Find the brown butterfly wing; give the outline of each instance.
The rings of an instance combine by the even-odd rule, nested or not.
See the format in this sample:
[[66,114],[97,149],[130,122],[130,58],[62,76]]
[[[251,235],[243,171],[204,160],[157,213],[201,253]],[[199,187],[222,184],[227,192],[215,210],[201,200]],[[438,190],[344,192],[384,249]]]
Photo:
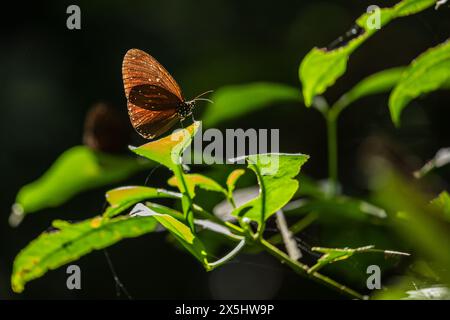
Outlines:
[[184,101],[181,90],[177,83],[166,69],[154,58],[142,50],[136,49],[130,49],[125,55],[122,66],[122,73],[126,97],[129,98],[129,94],[132,88],[139,85],[152,85],[160,87],[174,94],[180,101]]
[[136,131],[142,136],[147,139],[152,139],[162,134],[175,124],[178,120],[177,112],[171,109],[165,110],[153,111],[142,108],[135,105],[128,101],[128,109],[131,122]]
[[177,109],[177,108],[181,102],[177,96],[161,87],[149,84],[144,84],[135,86],[129,91],[128,101],[133,104],[144,109],[151,110],[162,110]]
[[177,108],[184,100],[181,90],[176,82],[158,61],[148,54],[138,49],[130,49],[126,54],[123,61],[122,70],[125,93],[128,100],[128,111],[133,126],[139,134],[148,139],[154,138],[162,134],[175,124],[178,119],[177,114]]

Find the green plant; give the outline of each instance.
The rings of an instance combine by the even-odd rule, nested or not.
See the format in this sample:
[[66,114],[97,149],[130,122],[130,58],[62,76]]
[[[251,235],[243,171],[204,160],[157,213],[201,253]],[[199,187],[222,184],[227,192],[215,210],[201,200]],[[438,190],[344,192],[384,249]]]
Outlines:
[[[369,243],[360,243],[354,248],[312,247],[313,251],[322,254],[314,265],[308,265],[277,247],[283,241],[288,248],[288,239],[314,223],[326,224],[331,219],[338,219],[380,232],[380,227],[391,227],[408,237],[416,231],[424,237],[434,235],[419,248],[425,256],[445,267],[449,265],[450,254],[436,247],[449,239],[441,229],[443,225],[448,226],[449,196],[443,192],[431,205],[419,196],[420,192],[406,187],[406,183],[392,170],[383,170],[383,187],[374,191],[373,202],[342,195],[339,190],[337,130],[339,116],[349,105],[366,96],[390,91],[389,108],[393,122],[398,126],[401,112],[408,102],[424,93],[447,87],[450,83],[450,42],[446,42],[425,52],[408,66],[381,71],[364,79],[330,106],[321,95],[345,73],[349,56],[378,30],[367,28],[368,12],[355,21],[362,33],[333,50],[314,48],[304,57],[299,68],[299,77],[302,84],[302,96],[297,88],[273,83],[256,83],[219,89],[212,98],[215,102],[204,115],[204,125],[209,126],[276,103],[287,101],[314,107],[322,113],[327,125],[329,188],[324,189],[315,181],[303,176],[297,177],[302,167],[309,160],[309,155],[274,153],[250,155],[245,157],[247,168],[255,175],[259,188],[258,196],[243,205],[238,205],[233,192],[246,170],[231,164],[233,170],[222,183],[206,175],[186,173],[180,159],[200,126],[197,121],[184,130],[133,149],[134,153],[151,161],[140,162],[134,159],[109,157],[111,166],[92,166],[99,163],[88,149],[81,147],[69,151],[37,182],[22,189],[18,194],[13,220],[48,206],[60,205],[79,191],[118,181],[139,170],[146,170],[157,162],[173,172],[173,176],[167,184],[177,188],[179,192],[144,186],[130,186],[113,189],[105,194],[109,206],[101,215],[81,222],[73,223],[58,220],[52,223],[57,230],[43,233],[20,252],[14,263],[12,285],[14,292],[22,292],[26,283],[41,276],[94,250],[103,249],[125,238],[135,237],[154,231],[159,223],[208,271],[223,265],[243,250],[265,251],[301,275],[333,288],[352,298],[363,299],[364,295],[320,273],[320,269],[361,254],[382,253],[392,256],[409,255],[402,252],[376,249]],[[381,28],[395,18],[415,14],[432,6],[435,0],[403,0],[393,7],[380,10]],[[233,220],[222,220],[198,203],[197,194],[200,189],[217,194],[230,204]],[[232,249],[220,259],[215,259],[202,239],[202,230],[209,230],[234,243]],[[265,230],[268,219],[281,219],[284,215],[295,220],[288,232],[267,237]],[[67,174],[73,171],[74,162],[78,168],[87,168],[86,174],[67,180]],[[153,202],[163,197],[181,204],[172,208]],[[439,282],[446,284],[450,282],[448,272],[439,272]],[[61,175],[66,177],[66,189],[58,188]],[[277,172],[265,172],[275,161],[277,165]],[[400,189],[405,191],[393,200],[392,195]],[[412,196],[417,200],[416,204],[405,200]],[[403,219],[416,222],[404,226]],[[131,209],[131,215],[119,215]],[[399,219],[397,212],[407,212]],[[415,263],[426,263],[416,258]],[[79,153],[88,157],[77,158]],[[433,212],[424,216],[423,211]],[[301,197],[301,204],[295,201]]]

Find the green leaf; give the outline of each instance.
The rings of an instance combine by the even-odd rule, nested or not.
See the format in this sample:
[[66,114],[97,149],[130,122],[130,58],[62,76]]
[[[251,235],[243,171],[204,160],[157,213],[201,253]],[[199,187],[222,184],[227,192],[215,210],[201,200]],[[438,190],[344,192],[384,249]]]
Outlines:
[[258,222],[262,223],[278,210],[282,208],[294,195],[298,188],[299,183],[295,178],[298,174],[302,166],[310,156],[302,154],[277,154],[264,154],[244,156],[249,168],[256,173],[260,189],[259,196],[238,208],[234,209],[231,215],[238,216],[243,216]]
[[127,216],[107,220],[97,217],[74,224],[59,220],[53,222],[53,226],[59,230],[44,233],[30,243],[18,255],[14,261],[13,271],[11,281],[14,292],[22,292],[26,283],[32,280],[43,276],[47,271],[55,269],[63,265],[76,260],[94,250],[98,250],[110,246],[123,239],[137,237],[146,233],[151,232],[156,228],[157,222],[152,218],[144,217],[132,218]]
[[15,214],[19,216],[13,217],[16,222],[20,222],[20,216],[25,214],[34,212],[49,207],[56,207],[62,204],[80,192],[120,181],[141,170],[146,169],[154,164],[130,157],[106,154],[94,151],[85,146],[76,146],[64,152],[44,174],[44,175],[37,180],[21,188],[16,198],[15,210]]
[[391,93],[389,101],[389,106],[392,120],[397,127],[400,123],[400,116],[402,111],[410,101],[421,95],[441,88],[450,84],[450,41],[445,42],[428,50],[413,61],[404,73],[400,81]]
[[446,191],[444,191],[439,194],[439,196],[431,201],[432,206],[443,212],[444,217],[450,222],[450,194]]
[[104,213],[103,216],[106,217],[112,217],[118,214],[139,202],[147,199],[160,198],[167,198],[180,199],[182,194],[175,193],[167,190],[148,187],[138,186],[128,186],[126,187],[122,187],[111,190],[106,193],[106,199],[110,205]]
[[133,208],[131,215],[141,215],[153,217],[171,233],[183,246],[186,249],[201,262],[207,271],[211,270],[207,258],[207,253],[201,241],[194,234],[189,227],[172,216],[171,215],[158,213],[156,210],[160,211],[166,211],[162,206],[151,209],[144,205],[139,203]]
[[197,121],[185,129],[176,131],[170,135],[155,141],[150,142],[139,147],[131,149],[135,153],[142,156],[159,163],[165,166],[173,171],[177,171],[177,167],[181,162],[181,156],[183,152],[190,144],[201,123]]
[[348,105],[359,99],[369,95],[372,95],[389,91],[397,84],[401,77],[405,69],[404,67],[398,67],[384,70],[367,77],[361,81],[349,91],[344,95],[340,98],[336,104],[340,109],[344,108]]
[[394,255],[409,256],[409,254],[401,252],[395,251],[375,249],[373,245],[362,247],[351,249],[353,248],[333,248],[313,247],[312,250],[315,251],[320,252],[324,254],[318,260],[315,265],[311,267],[308,271],[308,273],[312,273],[317,271],[326,265],[339,261],[347,259],[354,255],[354,254],[372,252],[383,253],[386,255]]
[[210,127],[215,125],[220,122],[242,116],[243,115],[274,104],[286,101],[301,101],[299,89],[285,85],[274,83],[266,83],[262,82],[240,85],[236,85],[223,87],[216,91],[212,97],[214,104],[210,104],[202,118],[204,125]]
[[[208,177],[204,176],[200,174],[185,174],[184,177],[188,187],[189,191],[193,198],[195,195],[195,188],[198,187],[208,191],[212,191],[222,193],[226,195],[227,193],[225,189],[218,183],[212,179]],[[168,181],[168,184],[175,187],[180,187],[176,176],[172,176]]]
[[[311,106],[314,97],[324,93],[328,87],[332,86],[340,76],[344,74],[347,68],[347,64],[350,54],[375,33],[378,29],[368,27],[367,22],[371,17],[371,13],[365,13],[357,19],[356,24],[364,30],[362,34],[337,49],[331,50],[324,48],[313,48],[304,58],[299,67],[299,77],[303,87],[303,96],[307,107]],[[398,17],[414,14],[423,10],[433,5],[436,0],[404,0],[393,7],[380,9],[380,27],[384,26],[392,20]]]

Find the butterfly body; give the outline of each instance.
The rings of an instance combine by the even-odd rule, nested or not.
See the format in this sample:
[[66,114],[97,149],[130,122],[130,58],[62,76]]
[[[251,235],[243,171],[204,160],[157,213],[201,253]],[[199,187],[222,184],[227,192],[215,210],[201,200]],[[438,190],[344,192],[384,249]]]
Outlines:
[[177,108],[177,113],[179,117],[183,120],[187,117],[191,115],[193,110],[195,106],[195,101],[188,101],[181,103]]
[[142,50],[136,49],[130,49],[125,55],[122,66],[122,73],[129,116],[133,126],[138,133],[145,138],[152,139],[164,133],[179,121],[184,119],[190,115],[195,105],[196,100],[208,100],[196,98],[187,102],[183,96],[180,88],[177,83],[165,68],[154,58]]

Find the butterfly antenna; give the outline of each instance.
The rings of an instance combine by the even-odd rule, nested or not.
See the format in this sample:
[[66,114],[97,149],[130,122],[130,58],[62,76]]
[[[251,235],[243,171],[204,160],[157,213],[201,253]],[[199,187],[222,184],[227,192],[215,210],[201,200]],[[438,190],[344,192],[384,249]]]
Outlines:
[[205,95],[213,92],[213,90],[209,90],[209,91],[204,92],[200,94],[193,99],[191,100],[196,100],[201,97]]
[[206,101],[210,103],[215,103],[211,100],[206,98],[196,98],[192,101]]

